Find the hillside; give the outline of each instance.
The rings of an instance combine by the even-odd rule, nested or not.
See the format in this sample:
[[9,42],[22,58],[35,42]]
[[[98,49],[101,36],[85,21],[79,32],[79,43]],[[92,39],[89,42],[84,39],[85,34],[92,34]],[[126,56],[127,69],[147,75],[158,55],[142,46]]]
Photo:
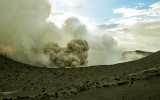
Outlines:
[[[160,82],[159,75],[160,77],[160,51],[139,60],[123,63],[112,65],[106,65],[92,66],[84,68],[77,68],[67,69],[63,68],[59,69],[46,68],[42,68],[28,65],[17,62],[3,56],[0,56],[0,95],[1,99],[7,97],[11,97],[17,99],[25,99],[30,97],[30,99],[39,98],[44,98],[53,99],[73,97],[76,95],[78,96],[81,93],[86,93],[88,91],[92,91],[93,93],[92,89],[96,89],[103,88],[106,90],[99,90],[102,91],[108,91],[105,89],[110,89],[115,87],[117,90],[119,86],[124,86],[121,88],[126,89],[127,85],[139,81],[142,83],[145,82],[142,80],[150,80],[153,82],[155,82],[154,78],[158,79],[158,82]],[[157,88],[156,93],[160,90],[160,86],[155,85]],[[151,89],[150,93],[154,93],[153,91],[155,89]],[[114,91],[113,92],[113,93],[107,95],[109,96],[113,95]],[[160,97],[159,95],[154,95],[153,98],[156,96]],[[143,97],[142,99],[146,100]],[[145,89],[145,87],[141,88]],[[118,95],[115,94],[117,97]],[[135,95],[137,94],[132,94]]]

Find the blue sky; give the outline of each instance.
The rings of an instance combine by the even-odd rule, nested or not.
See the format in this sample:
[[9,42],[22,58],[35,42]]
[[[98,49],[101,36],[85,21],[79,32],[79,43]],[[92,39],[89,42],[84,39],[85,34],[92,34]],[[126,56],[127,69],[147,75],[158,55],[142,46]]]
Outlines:
[[[119,8],[123,7],[126,8],[133,8],[140,5],[137,3],[140,3],[147,4],[143,7],[141,8],[143,9],[148,7],[145,7],[153,3],[153,1],[155,1],[155,2],[159,0],[146,0],[148,2],[144,2],[144,0],[102,0],[102,2],[98,3],[97,1],[99,0],[95,0],[96,4],[98,4],[97,7],[96,6],[93,10],[94,12],[93,11],[92,16],[97,15],[99,15],[94,17],[97,19],[102,19],[106,18],[107,19],[113,18],[117,17],[116,18],[121,16],[121,14],[113,14],[113,10]],[[92,10],[92,9],[90,10],[91,12]]]
[[[137,10],[138,9],[146,9],[150,8],[148,6],[154,3],[160,1],[158,0],[87,0],[83,2],[79,2],[78,0],[74,0],[68,1],[66,0],[64,4],[63,3],[64,0],[60,0],[62,2],[55,2],[58,1],[59,0],[54,0],[56,1],[51,0],[53,6],[53,10],[59,11],[70,12],[83,16],[89,17],[90,19],[99,20],[114,18],[118,18],[121,17],[122,14],[114,14],[113,11],[115,9],[124,7],[122,8],[132,8],[138,7]],[[73,6],[75,7],[68,6],[67,2],[73,2]],[[139,7],[137,6],[140,6],[140,3],[145,5],[141,6],[143,7]]]

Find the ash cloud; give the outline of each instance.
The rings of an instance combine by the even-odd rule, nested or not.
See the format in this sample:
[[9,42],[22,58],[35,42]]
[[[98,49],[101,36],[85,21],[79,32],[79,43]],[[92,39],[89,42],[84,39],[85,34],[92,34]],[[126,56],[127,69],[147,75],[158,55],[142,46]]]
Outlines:
[[98,28],[96,28],[93,30],[91,31],[86,29],[88,28],[83,24],[76,18],[74,17],[70,17],[72,18],[67,19],[62,27],[62,29],[65,33],[66,31],[66,37],[69,37],[70,39],[79,38],[87,40],[88,44],[90,48],[88,54],[88,58],[89,66],[98,65],[113,64],[121,62],[122,50],[118,45],[117,41],[113,37],[109,35],[104,31]]
[[[67,19],[62,27],[63,28],[58,28],[54,23],[46,21],[50,15],[51,11],[51,7],[47,0],[0,0],[0,51],[6,54],[13,59],[24,63],[38,66],[57,67],[80,67],[87,66],[87,64],[91,65],[106,64],[111,64],[116,63],[120,61],[121,50],[118,45],[115,39],[101,31],[96,29],[90,32],[85,25],[80,22],[77,18],[73,17]],[[8,47],[11,50],[7,50]]]
[[87,57],[88,59],[88,53],[89,47],[87,41],[79,39],[74,39],[76,40],[72,40],[67,44],[67,48],[63,48],[61,47],[57,44],[48,44],[46,48],[45,49],[45,53],[49,55],[52,62],[51,61],[51,66],[60,67],[80,67],[87,66],[88,62]]

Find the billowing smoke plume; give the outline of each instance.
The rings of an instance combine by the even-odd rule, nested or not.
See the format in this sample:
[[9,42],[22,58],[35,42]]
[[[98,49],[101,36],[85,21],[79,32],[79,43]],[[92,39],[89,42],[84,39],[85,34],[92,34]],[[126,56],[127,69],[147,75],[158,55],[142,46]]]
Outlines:
[[[51,11],[51,7],[47,0],[0,0],[0,51],[9,55],[12,59],[17,60],[21,62],[33,65],[41,66],[58,67],[78,67],[87,66],[89,60],[89,65],[106,64],[110,64],[119,62],[119,59],[121,54],[121,50],[116,42],[113,37],[101,33],[101,31],[96,32],[96,28],[94,31],[89,31],[85,25],[80,22],[77,18],[72,17],[66,20],[64,24],[60,30],[53,22],[46,21],[49,16]],[[93,35],[92,33],[96,33],[98,35]],[[64,48],[66,44],[68,47]],[[88,61],[86,60],[88,56]]]
[[85,40],[75,39],[77,40],[72,40],[67,44],[67,48],[63,48],[61,47],[57,44],[48,44],[46,48],[45,49],[45,53],[51,56],[50,57],[50,58],[52,62],[51,61],[51,66],[60,67],[82,67],[87,65],[88,63],[87,59],[88,55],[88,52],[87,52],[89,49],[88,44]]
[[[49,62],[49,57],[43,53],[44,51],[43,49],[47,42],[56,41],[61,37],[60,30],[52,23],[47,23],[46,20],[50,14],[50,10],[51,8],[49,3],[45,0],[33,0],[35,1],[27,0],[0,0],[0,45],[10,46],[10,48],[14,48],[14,51],[10,52],[7,52],[12,58],[25,63],[36,65],[43,65],[41,64],[47,65]],[[0,48],[3,49],[5,48]]]
[[103,31],[99,29],[95,29],[91,31],[89,30],[87,30],[86,26],[80,22],[77,18],[72,17],[68,19],[67,19],[64,24],[62,28],[62,31],[66,32],[66,37],[68,37],[72,39],[77,38],[79,38],[87,40],[88,43],[90,48],[88,57],[89,65],[90,66],[94,65],[109,64],[113,64],[121,62],[121,59],[122,51],[120,47],[118,47],[118,44],[114,38],[107,34]]

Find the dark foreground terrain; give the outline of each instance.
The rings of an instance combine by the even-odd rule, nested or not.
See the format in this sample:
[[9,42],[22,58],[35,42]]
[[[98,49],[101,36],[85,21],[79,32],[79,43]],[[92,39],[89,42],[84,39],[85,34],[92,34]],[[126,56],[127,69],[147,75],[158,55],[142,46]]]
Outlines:
[[119,64],[111,65],[91,66],[93,67],[80,68],[64,69],[66,68],[56,69],[40,68],[16,62],[3,56],[0,56],[0,99],[9,100],[49,100],[107,100],[160,100],[160,51],[144,58],[139,60]]

